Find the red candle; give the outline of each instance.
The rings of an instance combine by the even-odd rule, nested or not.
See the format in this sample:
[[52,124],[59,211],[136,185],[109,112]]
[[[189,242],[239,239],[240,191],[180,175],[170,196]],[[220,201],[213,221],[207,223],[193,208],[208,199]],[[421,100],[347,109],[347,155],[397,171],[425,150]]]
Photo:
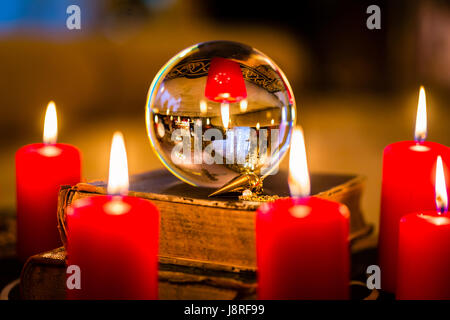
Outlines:
[[79,150],[71,145],[56,143],[57,129],[57,124],[55,104],[51,101],[47,108],[44,130],[44,143],[27,145],[19,149],[16,154],[16,184],[17,206],[17,252],[19,259],[23,261],[32,255],[59,247],[61,243],[57,227],[57,199],[60,186],[65,184],[72,185],[80,182],[81,172],[81,159]]
[[450,159],[450,149],[437,143],[429,142],[424,142],[426,135],[426,114],[425,93],[422,86],[420,91],[416,127],[416,141],[405,141],[391,144],[385,148],[383,156],[383,165],[380,222],[379,243],[379,262],[382,274],[381,278],[383,290],[395,293],[397,266],[398,231],[401,217],[412,212],[434,210],[435,206],[434,200],[433,173],[436,157],[440,154],[446,159]]
[[69,209],[67,216],[68,237],[67,250],[67,264],[79,266],[81,273],[81,289],[67,289],[67,295],[69,299],[158,299],[158,259],[159,213],[156,207],[152,203],[140,198],[125,196],[128,191],[128,178],[125,147],[121,133],[115,133],[111,149],[110,172],[108,184],[108,196],[89,197],[75,201]]
[[446,186],[441,156],[437,160],[436,179],[436,203],[439,210],[421,212],[408,214],[401,218],[399,230],[399,241],[397,283],[396,298],[408,300],[441,299],[450,300],[450,217],[447,211],[448,206]]
[[[346,206],[338,203],[314,197],[280,199],[273,203],[265,204],[258,209],[256,219],[256,234],[258,286],[258,295],[260,299],[332,299],[337,300],[349,298],[349,212]],[[308,196],[310,188],[305,149],[301,130],[297,129],[293,133],[290,158],[290,176],[289,183],[292,196]]]

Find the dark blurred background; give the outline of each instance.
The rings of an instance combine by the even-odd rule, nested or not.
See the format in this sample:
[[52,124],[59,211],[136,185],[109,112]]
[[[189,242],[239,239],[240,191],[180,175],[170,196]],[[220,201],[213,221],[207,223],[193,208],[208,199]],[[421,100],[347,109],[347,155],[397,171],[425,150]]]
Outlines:
[[[297,1],[280,0],[267,2],[235,0],[221,1],[195,0],[3,0],[0,6],[0,207],[15,208],[14,153],[21,145],[41,141],[45,108],[50,99],[56,102],[59,119],[59,141],[77,145],[83,152],[84,177],[88,180],[107,177],[110,140],[114,130],[123,130],[127,144],[130,174],[163,167],[152,151],[146,135],[144,113],[147,91],[156,73],[163,64],[179,51],[198,42],[213,40],[234,40],[253,46],[270,56],[285,72],[295,92],[298,112],[298,123],[304,126],[310,169],[314,171],[361,174],[368,177],[363,206],[367,219],[376,225],[378,221],[382,150],[390,142],[413,139],[419,85],[426,87],[429,116],[429,139],[450,145],[449,113],[450,83],[450,2],[442,0],[352,1],[313,0]],[[67,30],[67,7],[73,3],[81,7],[81,30]],[[369,30],[366,26],[367,6],[377,4],[381,10],[381,29]]]

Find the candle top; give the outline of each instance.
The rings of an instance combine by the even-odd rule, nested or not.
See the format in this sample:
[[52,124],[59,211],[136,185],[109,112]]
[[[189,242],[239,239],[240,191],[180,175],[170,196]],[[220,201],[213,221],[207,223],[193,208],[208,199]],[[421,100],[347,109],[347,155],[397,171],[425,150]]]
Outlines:
[[400,141],[392,143],[386,146],[384,150],[385,153],[398,153],[413,152],[416,154],[432,154],[432,153],[437,155],[438,152],[444,152],[444,150],[449,148],[444,145],[430,141],[418,142],[411,140],[405,141]]
[[42,143],[32,143],[34,144],[29,144],[22,147],[17,151],[17,155],[22,154],[30,156],[42,156],[50,158],[55,158],[62,155],[69,157],[79,156],[80,152],[75,146],[69,144],[59,143],[49,145]]
[[431,227],[435,226],[450,227],[450,216],[446,213],[442,214],[437,211],[424,211],[422,212],[411,213],[402,217],[400,221],[402,225],[403,224],[407,223],[423,227],[427,226]]
[[321,223],[328,223],[339,220],[348,220],[350,216],[350,212],[346,206],[337,202],[324,199],[313,196],[312,197],[298,198],[283,198],[271,203],[265,203],[260,207],[259,211],[270,219],[275,221],[279,220],[290,219],[294,221],[307,220],[312,222],[315,221]]
[[74,219],[95,219],[99,217],[105,221],[115,221],[118,219],[126,219],[130,216],[142,217],[141,214],[144,213],[147,215],[157,212],[156,206],[148,200],[141,198],[129,196],[105,195],[101,195],[99,196],[93,196],[77,199],[67,208],[67,215]]
[[60,155],[62,151],[63,150],[55,145],[46,145],[46,144],[42,146],[43,147],[36,150],[42,155],[48,157],[54,157]]
[[438,156],[436,162],[435,184],[436,206],[436,211],[429,211],[413,213],[403,216],[400,221],[404,223],[408,221],[409,223],[418,224],[422,224],[425,222],[433,225],[444,226],[450,226],[450,217],[447,210],[448,208],[448,199],[447,188],[445,179],[444,166],[441,156]]

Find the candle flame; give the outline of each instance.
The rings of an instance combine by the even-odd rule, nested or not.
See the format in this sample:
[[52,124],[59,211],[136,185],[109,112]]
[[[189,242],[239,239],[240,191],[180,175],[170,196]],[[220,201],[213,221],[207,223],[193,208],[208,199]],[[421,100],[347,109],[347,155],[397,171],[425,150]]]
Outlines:
[[296,197],[305,197],[310,195],[310,179],[309,175],[307,162],[305,145],[303,131],[300,127],[296,127],[293,131],[291,145],[290,149],[289,168],[289,175],[288,182],[291,196]]
[[446,184],[444,171],[443,164],[441,156],[437,156],[436,175],[435,185],[436,199],[436,205],[439,212],[444,213],[442,212],[447,212],[448,208],[448,197],[446,188]]
[[127,156],[123,136],[121,132],[115,132],[113,136],[111,148],[110,159],[109,175],[108,184],[107,188],[108,194],[119,195],[127,195],[129,186],[128,173]]
[[425,89],[422,85],[420,88],[419,96],[417,113],[416,117],[415,140],[418,142],[422,142],[426,139],[427,133],[427,120],[426,99]]
[[202,100],[200,102],[200,110],[202,114],[205,114],[207,111],[207,105],[206,101]]
[[244,113],[245,112],[247,111],[248,103],[246,99],[244,99],[240,101],[240,111]]
[[50,101],[48,104],[45,117],[44,125],[43,138],[43,142],[46,144],[55,144],[57,140],[57,120],[56,107],[54,102]]
[[221,106],[221,112],[222,122],[225,129],[228,129],[229,121],[230,121],[229,110],[229,104],[227,103],[222,103]]

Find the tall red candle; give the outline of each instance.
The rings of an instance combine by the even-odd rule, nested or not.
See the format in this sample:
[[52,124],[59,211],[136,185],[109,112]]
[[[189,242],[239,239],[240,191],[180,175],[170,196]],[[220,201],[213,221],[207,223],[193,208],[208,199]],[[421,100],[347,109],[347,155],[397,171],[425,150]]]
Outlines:
[[434,197],[434,188],[433,173],[436,157],[440,154],[446,159],[450,159],[450,149],[437,143],[429,142],[424,142],[426,135],[426,115],[425,92],[421,87],[416,125],[416,141],[405,141],[391,144],[385,148],[383,156],[383,164],[379,242],[379,262],[381,270],[382,289],[394,293],[396,285],[398,236],[399,223],[402,216],[412,212],[432,210],[435,208]]
[[147,200],[123,195],[128,191],[128,182],[125,149],[121,133],[114,136],[111,152],[110,176],[108,184],[108,196],[89,197],[75,201],[69,209],[67,215],[68,238],[67,249],[67,264],[79,266],[81,273],[81,288],[67,289],[67,298],[72,299],[158,299],[158,259],[159,213],[156,207]]
[[444,172],[441,158],[439,158],[436,173],[436,199],[438,210],[412,213],[401,218],[399,230],[399,239],[396,299],[417,300],[430,299],[434,300],[443,299],[450,300],[450,217],[447,211],[448,206],[446,184],[444,178]]
[[[256,234],[258,286],[258,295],[260,299],[330,299],[337,300],[349,298],[349,212],[346,206],[335,202],[313,197],[280,199],[273,203],[265,204],[258,209],[256,219]],[[304,196],[309,194],[309,178],[307,170],[303,138],[301,131],[297,129],[293,132],[290,160],[290,183],[291,193],[296,196]]]
[[79,150],[75,147],[67,144],[56,143],[57,128],[55,104],[51,101],[47,109],[44,133],[44,143],[27,145],[19,149],[16,154],[16,184],[17,206],[17,255],[23,261],[32,255],[59,247],[61,244],[57,227],[57,199],[60,186],[65,184],[72,185],[80,182],[81,174],[81,158]]

